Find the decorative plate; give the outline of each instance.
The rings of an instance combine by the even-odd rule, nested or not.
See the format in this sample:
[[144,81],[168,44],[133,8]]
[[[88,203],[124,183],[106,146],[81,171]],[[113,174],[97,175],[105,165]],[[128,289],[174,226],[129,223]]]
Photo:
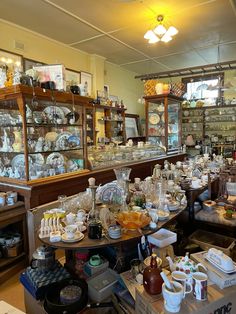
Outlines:
[[63,111],[65,116],[72,111],[68,108],[63,106],[64,107],[60,107]]
[[62,133],[57,136],[56,143],[56,147],[58,147],[60,149],[64,149],[68,148],[68,140],[70,136],[71,138],[72,134],[69,132],[64,132]]
[[117,183],[112,182],[102,186],[97,189],[98,198],[102,203],[109,204],[122,204],[122,201],[123,191],[117,184]]
[[55,142],[58,136],[58,133],[54,132],[47,132],[45,136],[45,140],[53,142]]
[[53,152],[55,153],[52,153],[48,156],[46,160],[46,164],[48,164],[54,166],[60,166],[64,164],[65,160],[64,156],[58,152]]
[[188,112],[190,111],[184,110],[183,113],[185,117],[188,117],[190,113]]
[[60,119],[64,119],[65,117],[64,110],[63,112],[62,108],[55,106],[50,106],[46,107],[43,111],[45,113],[49,120],[52,120],[55,115],[57,115]]
[[[20,155],[16,155],[15,158],[14,156],[11,162],[11,164],[13,168],[17,168],[21,166],[21,167],[25,167],[25,158],[24,154],[18,154]],[[32,159],[29,155],[28,157],[29,163],[32,164]]]
[[44,157],[41,153],[37,153],[39,154],[35,154],[31,156],[33,160],[33,163],[36,165],[42,166],[45,162]]
[[75,135],[72,135],[68,137],[68,142],[70,147],[76,147],[80,146],[81,141],[79,137]]
[[149,120],[150,124],[158,124],[160,121],[160,116],[157,114],[152,114],[149,116]]
[[71,243],[80,241],[84,238],[84,234],[79,231],[78,230],[75,234],[74,238],[70,239],[69,240],[66,234],[67,233],[62,234],[62,238],[61,236],[63,242]]

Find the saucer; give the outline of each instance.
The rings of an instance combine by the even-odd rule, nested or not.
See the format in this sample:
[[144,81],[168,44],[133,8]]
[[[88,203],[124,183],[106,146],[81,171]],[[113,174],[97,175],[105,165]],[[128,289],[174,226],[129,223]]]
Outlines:
[[198,189],[204,187],[201,185],[196,186],[198,187],[195,186],[194,188],[191,184],[191,188],[194,189]]
[[170,214],[167,212],[159,210],[158,212],[157,210],[158,220],[161,221],[168,219]]
[[77,242],[83,239],[84,237],[84,233],[83,235],[80,231],[76,231],[78,232],[75,232],[75,234],[74,238],[70,239],[67,237],[66,233],[63,233],[61,237],[63,242],[74,243],[72,242]]

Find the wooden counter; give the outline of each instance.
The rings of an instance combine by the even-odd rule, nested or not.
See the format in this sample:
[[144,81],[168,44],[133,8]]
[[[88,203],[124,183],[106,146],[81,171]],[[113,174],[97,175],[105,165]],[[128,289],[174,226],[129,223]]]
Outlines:
[[0,191],[7,191],[12,190],[19,193],[20,197],[24,198],[26,210],[58,199],[57,196],[63,194],[69,196],[85,190],[88,186],[88,177],[95,177],[97,184],[105,184],[115,179],[115,175],[113,169],[125,166],[131,167],[132,171],[130,177],[132,181],[135,177],[139,177],[142,179],[152,174],[153,168],[157,163],[163,166],[164,160],[168,160],[169,162],[174,163],[177,161],[183,161],[186,155],[182,153],[173,155],[153,158],[145,161],[141,161],[126,163],[117,166],[99,170],[87,171],[80,173],[73,173],[37,180],[33,181],[28,184],[21,183],[19,180],[15,180],[14,183],[10,180],[0,182]]

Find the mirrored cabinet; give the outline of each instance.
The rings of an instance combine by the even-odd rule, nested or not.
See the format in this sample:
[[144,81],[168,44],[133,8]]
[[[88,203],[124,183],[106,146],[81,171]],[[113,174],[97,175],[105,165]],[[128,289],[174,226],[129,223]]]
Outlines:
[[173,95],[167,94],[169,95],[161,95],[149,96],[145,97],[146,123],[146,135],[147,141],[151,142],[152,145],[159,145],[164,146],[168,154],[174,153],[180,149],[181,145],[181,106],[182,98]]

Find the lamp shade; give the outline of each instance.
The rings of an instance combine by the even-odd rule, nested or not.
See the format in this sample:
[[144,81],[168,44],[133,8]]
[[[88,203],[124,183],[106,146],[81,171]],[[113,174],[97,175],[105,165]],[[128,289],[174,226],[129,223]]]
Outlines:
[[155,34],[160,35],[162,35],[166,33],[166,28],[161,24],[159,24],[154,30]]

